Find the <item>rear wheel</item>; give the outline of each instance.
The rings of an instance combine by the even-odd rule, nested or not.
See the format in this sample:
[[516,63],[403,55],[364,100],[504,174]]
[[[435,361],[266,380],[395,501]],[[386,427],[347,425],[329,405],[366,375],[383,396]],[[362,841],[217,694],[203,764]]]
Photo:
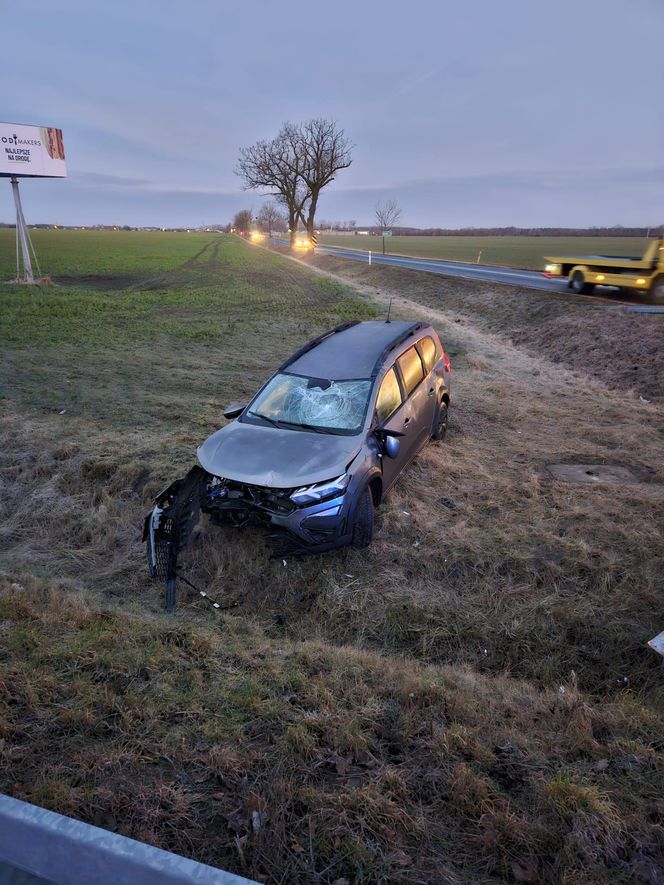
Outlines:
[[[648,301],[653,304],[660,305],[664,305],[664,275],[659,275],[654,281],[647,294]],[[643,295],[642,291],[639,295]]]
[[367,486],[361,494],[357,504],[355,515],[353,530],[352,545],[357,548],[365,548],[369,546],[373,537],[374,515],[373,496],[370,488]]
[[572,276],[569,282],[569,286],[576,294],[591,294],[594,290],[594,285],[586,282],[583,273],[580,271],[575,271]]

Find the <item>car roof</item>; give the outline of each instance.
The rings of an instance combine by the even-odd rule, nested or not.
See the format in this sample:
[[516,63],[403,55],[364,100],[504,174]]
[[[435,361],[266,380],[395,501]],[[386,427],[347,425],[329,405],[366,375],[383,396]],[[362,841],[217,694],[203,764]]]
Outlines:
[[417,331],[424,328],[424,324],[400,321],[367,321],[355,323],[328,335],[318,343],[311,342],[312,346],[291,362],[287,362],[282,368],[290,373],[333,380],[345,380],[367,378],[371,378],[379,359],[390,345],[404,338],[410,330]]

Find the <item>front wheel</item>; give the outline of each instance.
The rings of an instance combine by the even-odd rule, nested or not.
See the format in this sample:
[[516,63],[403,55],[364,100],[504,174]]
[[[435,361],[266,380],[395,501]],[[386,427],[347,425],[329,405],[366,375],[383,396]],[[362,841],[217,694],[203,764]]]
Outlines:
[[371,489],[367,486],[362,492],[357,503],[354,521],[352,542],[352,546],[356,548],[365,548],[369,546],[372,540],[374,523],[374,513],[373,498]]
[[442,401],[439,408],[437,418],[432,435],[432,439],[438,441],[443,440],[445,437],[447,432],[449,416],[449,406],[447,402]]
[[575,271],[570,280],[568,285],[571,290],[578,294],[591,294],[594,290],[594,284],[587,283],[582,272],[580,271]]
[[[664,305],[664,275],[659,275],[654,281],[647,294],[647,299],[651,304],[660,305]],[[642,296],[644,292],[640,291],[639,294]]]

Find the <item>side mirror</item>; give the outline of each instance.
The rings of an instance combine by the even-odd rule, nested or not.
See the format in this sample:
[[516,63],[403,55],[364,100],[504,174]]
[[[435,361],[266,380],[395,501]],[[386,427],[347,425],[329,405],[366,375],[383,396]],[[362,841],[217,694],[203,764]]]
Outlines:
[[382,428],[377,428],[374,432],[380,442],[383,453],[389,458],[394,459],[398,456],[400,445],[398,438],[404,436],[403,432]]
[[238,417],[242,414],[246,407],[247,403],[240,403],[236,402],[227,407],[223,412],[223,416],[228,420],[232,420]]
[[400,440],[390,435],[385,437],[383,445],[383,450],[385,455],[390,458],[393,459],[397,458],[400,447]]

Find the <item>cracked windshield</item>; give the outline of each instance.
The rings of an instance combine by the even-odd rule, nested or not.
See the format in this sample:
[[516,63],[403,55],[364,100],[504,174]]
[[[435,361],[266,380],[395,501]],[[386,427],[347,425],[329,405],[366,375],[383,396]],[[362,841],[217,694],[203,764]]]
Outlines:
[[248,414],[271,421],[290,425],[316,427],[326,431],[350,434],[361,430],[366,410],[371,384],[370,380],[337,381],[286,374],[279,374],[269,383],[253,404]]

